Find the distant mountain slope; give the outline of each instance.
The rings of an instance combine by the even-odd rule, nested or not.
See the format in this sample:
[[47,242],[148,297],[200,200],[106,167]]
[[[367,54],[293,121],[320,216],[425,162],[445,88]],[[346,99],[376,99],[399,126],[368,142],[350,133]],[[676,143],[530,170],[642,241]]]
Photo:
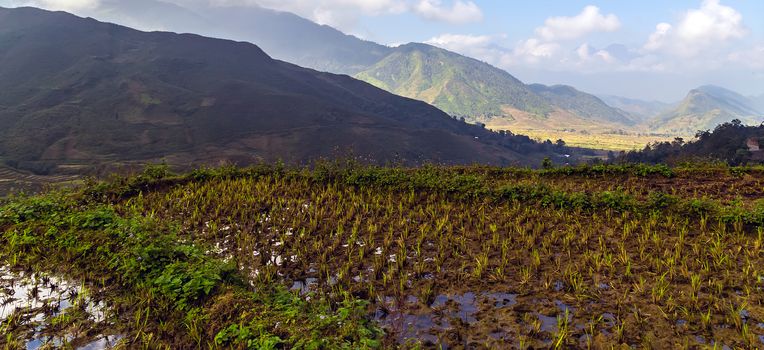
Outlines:
[[159,0],[101,0],[98,7],[88,14],[100,20],[151,30],[161,30],[185,33],[194,33],[203,35],[250,42],[256,44],[274,58],[287,61],[301,66],[335,73],[354,74],[377,62],[390,53],[390,48],[343,33],[331,27],[318,24],[294,14],[267,9],[251,4],[244,6],[210,6],[206,1],[197,5],[190,1],[182,6]]
[[61,12],[51,12],[30,8],[0,9],[0,154],[6,162],[97,162],[167,158],[184,163],[229,159],[251,162],[259,159],[298,162],[329,156],[351,148],[359,155],[378,161],[401,159],[412,161],[426,160],[449,163],[536,163],[543,147],[524,138],[496,134],[457,121],[427,104],[393,95],[350,77],[317,72],[272,59],[253,44],[162,32],[146,33]]
[[764,94],[760,94],[762,95],[748,97],[750,101],[752,101],[757,110],[762,111],[764,111]]
[[367,70],[356,75],[360,79],[391,92],[430,103],[452,115],[464,116],[471,120],[485,121],[497,125],[566,128],[566,120],[576,119],[576,125],[588,125],[602,124],[628,126],[636,124],[626,114],[607,105],[596,97],[567,86],[526,85],[505,71],[482,62],[442,49],[424,44],[412,43],[395,48],[394,52]]
[[213,30],[221,37],[255,43],[270,55],[278,59],[317,70],[351,75],[359,72],[379,61],[392,51],[389,47],[372,42],[363,40],[351,35],[347,35],[329,26],[320,25],[291,13],[276,11],[255,6],[239,6],[237,7],[214,7],[205,9],[205,15],[219,23]]
[[538,114],[544,114],[553,110],[547,102],[529,89],[526,85],[508,73],[485,63],[449,51],[425,44],[411,43],[398,47],[388,56],[368,69],[356,75],[355,77],[402,96],[418,99],[434,105],[450,114],[469,117],[486,116],[499,116],[504,114],[504,107],[510,107]]
[[616,96],[608,95],[597,95],[601,100],[610,106],[626,112],[634,119],[641,121],[646,121],[653,117],[654,117],[672,107],[672,104],[656,101],[647,101]]
[[764,121],[764,113],[758,111],[753,102],[747,98],[730,90],[715,86],[704,86],[691,90],[685,98],[675,109],[665,112],[653,119],[651,123],[655,129],[664,132],[693,134],[699,130],[714,129],[717,125],[737,119],[746,124],[758,124]]
[[582,92],[570,86],[562,85],[547,86],[539,84],[529,84],[531,90],[547,99],[553,105],[573,113],[581,118],[599,122],[612,123],[628,126],[634,126],[637,122],[621,111],[611,107],[596,96]]
[[216,24],[214,20],[187,8],[173,3],[159,0],[98,0],[98,7],[87,11],[86,15],[91,16],[101,21],[113,22],[130,27],[137,27],[147,30],[153,30],[172,31],[188,33],[199,33],[199,28],[203,31],[211,30]]

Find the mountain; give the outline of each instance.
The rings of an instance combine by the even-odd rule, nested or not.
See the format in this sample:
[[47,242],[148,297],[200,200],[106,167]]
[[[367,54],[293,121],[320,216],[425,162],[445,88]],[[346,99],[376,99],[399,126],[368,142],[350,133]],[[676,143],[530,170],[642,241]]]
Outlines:
[[156,0],[99,0],[97,7],[85,11],[84,15],[90,16],[102,21],[118,23],[130,27],[136,27],[146,30],[155,30],[191,33],[198,33],[199,28],[203,31],[211,31],[216,25],[215,20],[182,6],[173,3]]
[[717,125],[737,119],[746,124],[758,124],[764,121],[764,113],[757,109],[754,102],[738,93],[716,86],[707,85],[691,90],[685,98],[677,107],[654,118],[651,122],[654,129],[659,131],[680,134],[693,134],[699,130],[714,129]]
[[376,86],[400,95],[425,101],[452,115],[463,116],[470,120],[484,122],[490,127],[502,129],[515,127],[541,129],[549,128],[584,127],[595,125],[630,126],[636,124],[626,114],[607,105],[596,97],[566,86],[527,85],[505,71],[483,62],[426,44],[412,43],[395,48],[391,54],[375,65],[355,76]]
[[546,101],[537,95],[524,84],[509,73],[474,59],[426,44],[411,43],[398,47],[389,55],[373,66],[354,76],[376,86],[399,95],[421,100],[429,103],[452,115],[473,117],[480,116],[499,116],[505,114],[507,107],[538,114],[545,114],[552,110]]
[[632,119],[644,122],[656,116],[672,107],[672,104],[656,101],[647,101],[610,95],[597,95],[601,100],[610,106],[618,109],[628,114]]
[[[273,57],[313,69],[351,75],[391,92],[430,103],[452,115],[466,116],[471,122],[482,121],[490,125],[497,123],[508,127],[567,128],[569,121],[578,127],[599,127],[598,123],[624,119],[617,111],[595,101],[593,96],[588,96],[578,105],[577,100],[556,96],[541,96],[507,72],[480,61],[425,44],[410,44],[392,48],[345,34],[333,28],[320,25],[290,13],[272,10],[253,5],[235,6],[188,1],[179,4],[158,0],[102,0],[97,8],[86,13],[96,18],[153,30],[167,30],[179,32],[192,32],[216,37],[253,42]],[[625,127],[619,124],[604,127]]]
[[764,94],[760,94],[762,95],[748,97],[750,101],[752,101],[757,110],[762,111],[764,111]]
[[573,113],[582,118],[598,122],[611,123],[628,126],[634,126],[636,123],[627,113],[613,108],[608,105],[596,96],[582,92],[570,86],[562,85],[547,86],[539,84],[532,84],[528,86],[531,90],[547,99],[553,105]]
[[254,43],[274,58],[317,70],[345,74],[354,74],[375,63],[390,53],[390,48],[343,33],[329,26],[320,25],[291,13],[271,10],[250,3],[246,6],[210,5],[206,2],[195,3],[187,1],[181,6],[174,3],[157,0],[101,0],[96,8],[83,13],[101,20],[146,30],[156,30],[191,33]]
[[[275,58],[313,69],[341,74],[354,74],[377,62],[390,53],[391,49],[386,46],[345,34],[329,26],[321,25],[291,13],[272,10],[253,5],[247,6],[206,6],[199,11],[216,24],[209,32],[218,37],[251,42],[256,44]],[[196,24],[192,23],[192,29]]]
[[498,134],[465,124],[422,102],[399,97],[347,76],[319,72],[272,59],[254,44],[164,32],[142,32],[125,27],[82,18],[62,12],[50,12],[32,8],[0,9],[0,154],[8,164],[43,164],[98,163],[167,159],[173,163],[186,164],[227,159],[242,162],[282,159],[289,162],[303,162],[352,149],[358,155],[380,162],[396,159],[453,163],[535,163],[543,147],[525,138]]

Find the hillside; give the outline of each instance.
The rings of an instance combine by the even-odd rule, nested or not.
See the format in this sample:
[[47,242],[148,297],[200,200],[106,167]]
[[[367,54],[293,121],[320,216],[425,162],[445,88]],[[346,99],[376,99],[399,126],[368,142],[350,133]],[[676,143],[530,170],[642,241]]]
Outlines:
[[547,86],[539,84],[532,84],[528,87],[533,91],[546,99],[551,104],[574,114],[579,117],[596,122],[607,124],[614,124],[626,126],[633,126],[637,123],[625,113],[619,110],[612,108],[596,96],[582,92],[570,86],[561,85]]
[[632,119],[643,122],[647,121],[672,107],[672,104],[656,101],[648,101],[617,96],[609,95],[599,95],[598,97],[609,106],[620,110],[628,114]]
[[753,102],[755,107],[758,111],[764,111],[764,94],[761,95],[748,97],[750,98],[748,99]]
[[331,27],[318,24],[291,13],[272,10],[250,4],[235,7],[233,3],[225,6],[214,6],[204,2],[184,2],[180,4],[158,0],[101,0],[95,9],[84,11],[83,15],[91,16],[97,19],[146,30],[157,30],[197,34],[253,43],[275,58],[305,67],[334,73],[353,74],[375,63],[388,54],[390,50],[388,47],[347,35]]
[[679,134],[694,134],[696,131],[714,129],[717,125],[737,119],[746,124],[759,125],[764,119],[764,112],[759,111],[751,100],[730,90],[714,86],[704,86],[691,90],[682,102],[674,109],[660,114],[651,121],[654,130]]
[[[317,70],[340,74],[355,74],[374,64],[390,53],[391,49],[386,46],[345,34],[332,27],[318,24],[291,13],[272,10],[251,5],[245,6],[206,7],[199,10],[207,18],[211,19],[215,24],[210,31],[214,36],[231,39],[251,42],[257,45],[274,58]],[[191,23],[192,28],[198,28],[195,23]]]
[[228,160],[246,163],[261,160],[283,160],[296,163],[349,151],[378,163],[398,159],[411,162],[430,161],[450,163],[501,163],[520,162],[537,164],[542,147],[522,138],[495,134],[460,122],[424,103],[396,96],[349,77],[318,72],[272,59],[256,46],[246,43],[161,32],[146,33],[61,12],[51,12],[30,8],[0,9],[0,150],[6,162],[37,167],[36,163],[98,163],[161,159],[180,164]]
[[565,86],[548,87],[536,84],[527,85],[506,72],[490,65],[443,49],[424,44],[412,43],[395,48],[393,53],[367,70],[354,76],[376,86],[400,95],[425,101],[454,116],[463,116],[468,120],[482,122],[493,128],[510,129],[518,128],[543,129],[560,129],[574,127],[624,127],[635,123],[622,112],[610,107],[596,97]]
[[508,73],[483,62],[426,44],[409,43],[398,47],[389,55],[373,66],[354,76],[376,86],[399,95],[417,99],[430,103],[450,114],[472,118],[480,116],[502,116],[507,107],[542,115],[552,111],[548,103],[530,90],[520,81]]
[[699,132],[693,140],[677,140],[652,144],[637,152],[630,152],[624,156],[623,160],[630,162],[659,163],[676,163],[695,160],[724,162],[733,165],[737,165],[753,163],[764,163],[764,151],[751,151],[747,144],[749,140],[754,140],[755,144],[764,145],[764,124],[755,126],[747,126],[737,121],[719,125],[712,130]]

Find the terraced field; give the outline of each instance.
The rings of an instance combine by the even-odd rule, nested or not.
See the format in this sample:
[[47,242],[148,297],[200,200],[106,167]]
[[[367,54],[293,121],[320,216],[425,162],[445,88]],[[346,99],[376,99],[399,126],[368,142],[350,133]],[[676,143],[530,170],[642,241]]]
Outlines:
[[[127,348],[447,348],[451,349],[532,348],[761,348],[764,344],[764,195],[761,184],[764,168],[732,168],[707,164],[679,168],[639,165],[562,167],[543,170],[479,167],[376,168],[329,164],[311,170],[270,167],[204,169],[176,177],[160,167],[149,168],[139,176],[11,202],[0,208],[0,258],[13,270],[32,270],[55,274],[87,286],[88,300],[103,301],[111,337]],[[36,322],[53,343],[88,344],[104,334],[66,336],[69,331],[94,322],[87,313],[74,313],[64,321],[58,314],[44,314],[38,320],[20,317],[0,323],[0,329],[9,335],[0,344],[23,346],[29,339],[29,322]]]
[[0,166],[0,196],[6,195],[10,193],[23,192],[37,192],[52,184],[63,184],[75,181],[79,177],[70,175],[63,175],[45,176],[26,173],[6,167]]

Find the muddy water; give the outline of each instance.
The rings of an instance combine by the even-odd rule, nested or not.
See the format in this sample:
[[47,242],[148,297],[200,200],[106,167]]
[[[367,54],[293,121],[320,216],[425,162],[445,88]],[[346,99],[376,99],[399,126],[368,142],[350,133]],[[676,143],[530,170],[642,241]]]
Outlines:
[[[11,348],[20,346],[29,350],[41,348],[53,348],[66,347],[80,349],[105,349],[116,345],[122,337],[118,335],[105,334],[93,336],[88,334],[90,329],[107,328],[107,317],[109,310],[103,302],[94,300],[88,296],[88,291],[82,285],[58,276],[12,270],[6,266],[0,266],[0,333],[10,337],[0,339],[0,345]],[[66,319],[73,320],[76,327],[55,327],[57,321],[66,324]]]
[[[436,295],[430,305],[414,296],[409,296],[401,300],[389,297],[377,302],[379,306],[373,318],[387,331],[397,335],[397,341],[401,344],[413,342],[420,342],[424,344],[437,344],[443,349],[447,349],[457,345],[462,345],[459,340],[455,340],[448,336],[449,331],[459,328],[469,327],[478,323],[481,312],[511,307],[517,303],[515,294],[503,293],[479,293],[467,292],[462,294]],[[496,330],[487,334],[497,341],[509,340],[508,334],[500,330]]]

